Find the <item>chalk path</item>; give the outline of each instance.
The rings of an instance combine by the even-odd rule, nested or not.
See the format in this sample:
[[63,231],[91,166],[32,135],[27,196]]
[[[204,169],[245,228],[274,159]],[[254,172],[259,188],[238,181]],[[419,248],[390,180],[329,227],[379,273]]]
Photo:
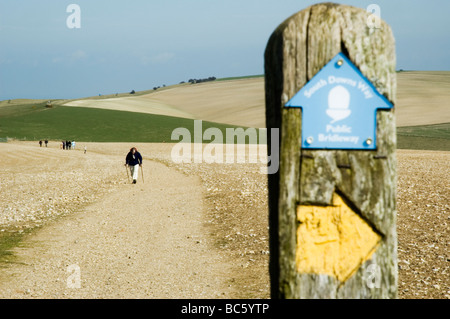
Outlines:
[[0,298],[232,298],[234,292],[228,283],[232,266],[226,256],[220,254],[214,248],[203,220],[204,209],[202,187],[197,177],[188,177],[160,163],[145,161],[145,184],[140,177],[137,185],[123,184],[97,202],[74,214],[60,218],[27,237],[21,248],[15,248],[16,262],[0,270]]

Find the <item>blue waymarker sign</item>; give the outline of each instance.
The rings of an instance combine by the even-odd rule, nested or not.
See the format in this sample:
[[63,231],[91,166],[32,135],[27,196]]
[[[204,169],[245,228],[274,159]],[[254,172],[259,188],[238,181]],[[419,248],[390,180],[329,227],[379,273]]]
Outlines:
[[344,54],[339,53],[306,84],[285,106],[302,108],[302,148],[309,149],[338,149],[371,150],[376,149],[376,114],[378,109],[390,109],[394,106],[388,101]]

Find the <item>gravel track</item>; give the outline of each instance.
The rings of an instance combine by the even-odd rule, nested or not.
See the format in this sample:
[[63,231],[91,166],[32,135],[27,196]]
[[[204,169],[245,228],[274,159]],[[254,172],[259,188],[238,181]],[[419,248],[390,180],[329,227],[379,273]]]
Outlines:
[[[174,164],[170,159],[171,144],[136,144],[144,157],[145,184],[129,185],[122,161],[130,145],[122,143],[89,143],[86,156],[80,151],[61,151],[56,144],[48,149],[39,149],[36,143],[0,143],[0,236],[11,231],[18,232],[37,226],[42,227],[25,236],[8,263],[0,263],[0,298],[269,298],[267,206],[267,176],[259,173],[260,164]],[[397,220],[399,279],[399,298],[450,298],[450,258],[448,245],[450,231],[449,152],[413,151],[398,150],[398,168]],[[81,288],[68,288],[67,281],[72,274],[70,266],[80,267]]]
[[[204,227],[203,188],[196,176],[187,176],[162,164],[149,161],[144,162],[145,181],[134,185],[127,183],[122,157],[49,149],[36,149],[31,146],[6,145],[15,152],[20,149],[24,149],[23,155],[28,157],[36,152],[48,152],[52,156],[43,156],[36,161],[47,160],[61,156],[80,176],[71,185],[76,193],[86,184],[99,185],[101,177],[112,180],[104,190],[90,188],[99,197],[74,207],[70,213],[57,212],[53,217],[61,216],[41,222],[45,226],[25,237],[23,243],[16,249],[13,261],[0,271],[0,298],[229,298],[235,295],[233,288],[229,283],[231,266],[225,254],[219,254],[212,246],[210,237]],[[27,183],[30,187],[28,193],[21,200],[23,205],[35,195],[49,196],[35,193],[43,186],[38,182],[44,179],[29,170],[29,177],[38,185],[33,185],[22,175],[16,176],[16,183],[8,187],[20,192]],[[32,221],[41,218],[41,214],[34,214],[22,207],[29,214],[20,214],[20,209],[12,210],[22,218],[5,218],[17,228],[25,228]],[[57,182],[69,194],[61,195],[61,203],[66,197],[75,196],[61,176]],[[104,167],[106,171],[116,171],[121,167],[120,175],[105,176],[99,167]],[[83,155],[88,161],[88,167],[94,166],[93,171],[85,170]],[[32,161],[28,158],[22,165],[29,165]],[[57,191],[50,187],[49,192]]]

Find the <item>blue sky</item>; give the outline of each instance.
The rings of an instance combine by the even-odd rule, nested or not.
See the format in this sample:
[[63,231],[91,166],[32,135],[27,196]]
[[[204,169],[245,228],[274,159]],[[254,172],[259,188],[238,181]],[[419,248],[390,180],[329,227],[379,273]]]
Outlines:
[[[193,78],[200,78],[212,76],[223,77],[263,74],[263,55],[268,39],[275,28],[289,16],[319,1],[283,0],[167,0],[163,1],[149,0],[69,0],[0,0],[0,100],[19,98],[76,98],[95,95],[151,89],[155,86],[175,84]],[[450,70],[450,18],[450,0],[419,1],[415,0],[372,0],[368,1],[333,1],[364,8],[373,3],[381,7],[381,16],[392,28],[397,42],[397,69],[420,70]],[[81,7],[81,29],[68,29],[66,22],[70,14],[66,12],[67,6],[73,3]]]

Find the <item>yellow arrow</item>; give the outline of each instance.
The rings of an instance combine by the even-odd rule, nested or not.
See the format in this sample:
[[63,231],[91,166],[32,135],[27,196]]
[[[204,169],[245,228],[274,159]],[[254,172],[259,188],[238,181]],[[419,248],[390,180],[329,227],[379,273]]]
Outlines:
[[381,238],[362,218],[349,207],[339,195],[334,193],[332,206],[322,206],[300,205],[297,210],[299,225],[297,232],[297,244],[296,259],[297,271],[301,273],[326,274],[334,277],[344,283],[366,261],[371,258],[376,249]]

